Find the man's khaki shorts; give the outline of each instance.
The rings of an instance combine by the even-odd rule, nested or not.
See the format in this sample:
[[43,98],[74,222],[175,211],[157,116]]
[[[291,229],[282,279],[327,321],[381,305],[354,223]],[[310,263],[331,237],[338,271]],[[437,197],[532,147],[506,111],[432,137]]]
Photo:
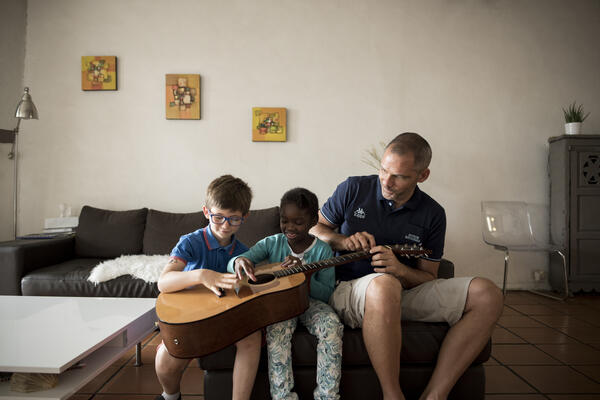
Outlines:
[[[469,285],[473,277],[459,277],[461,278],[438,279],[424,283],[413,288],[403,290],[402,297],[402,319],[406,320],[426,322],[446,322],[452,326],[460,320],[464,311]],[[373,279],[384,274],[380,273],[373,273],[354,280],[340,282],[331,297],[329,303],[348,326],[354,328],[361,327],[364,316],[366,291],[369,285]]]

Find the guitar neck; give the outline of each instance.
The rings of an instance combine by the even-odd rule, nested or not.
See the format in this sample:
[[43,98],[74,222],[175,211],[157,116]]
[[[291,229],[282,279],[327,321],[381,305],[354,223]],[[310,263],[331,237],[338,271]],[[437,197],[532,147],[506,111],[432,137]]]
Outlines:
[[[359,252],[354,252],[308,264],[304,264],[300,266],[291,267],[276,271],[273,273],[277,278],[292,275],[298,273],[313,272],[325,268],[333,267],[368,258],[372,255],[369,251],[357,251]],[[430,254],[431,250],[425,250],[420,247],[403,245],[395,245],[391,246],[386,246],[394,251],[398,255],[406,257],[420,257],[426,254]]]

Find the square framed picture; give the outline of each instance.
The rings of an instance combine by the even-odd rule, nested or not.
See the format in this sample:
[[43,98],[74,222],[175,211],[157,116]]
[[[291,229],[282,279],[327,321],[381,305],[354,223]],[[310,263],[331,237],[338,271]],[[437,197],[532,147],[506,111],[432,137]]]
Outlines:
[[200,120],[200,75],[196,74],[166,74],[166,119]]
[[254,107],[252,110],[252,141],[267,142],[284,142],[287,140],[286,117],[286,108],[278,108]]
[[82,56],[81,59],[82,86],[82,90],[87,91],[112,90],[117,90],[117,56]]

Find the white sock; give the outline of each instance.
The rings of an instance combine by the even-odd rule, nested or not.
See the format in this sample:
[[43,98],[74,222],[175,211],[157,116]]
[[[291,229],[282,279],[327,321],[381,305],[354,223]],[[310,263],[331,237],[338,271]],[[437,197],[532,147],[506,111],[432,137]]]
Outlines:
[[178,400],[179,396],[180,396],[180,392],[178,392],[174,394],[167,394],[165,391],[164,393],[163,391],[162,396],[165,400]]

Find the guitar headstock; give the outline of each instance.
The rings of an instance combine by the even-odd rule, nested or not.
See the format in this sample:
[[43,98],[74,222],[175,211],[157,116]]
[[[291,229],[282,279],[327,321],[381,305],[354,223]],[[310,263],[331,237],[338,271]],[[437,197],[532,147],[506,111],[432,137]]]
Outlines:
[[404,257],[421,257],[432,253],[432,251],[423,248],[422,245],[412,244],[413,245],[407,244],[398,244],[394,245],[385,245],[385,247],[390,248],[396,255]]

